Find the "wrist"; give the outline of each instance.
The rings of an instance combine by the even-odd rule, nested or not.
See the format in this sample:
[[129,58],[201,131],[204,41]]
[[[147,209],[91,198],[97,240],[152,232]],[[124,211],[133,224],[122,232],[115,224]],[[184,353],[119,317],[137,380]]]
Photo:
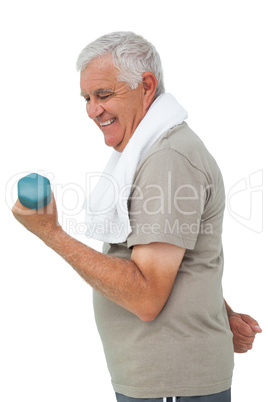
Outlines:
[[224,299],[225,304],[228,317],[230,317],[236,314]]
[[60,225],[57,223],[56,225],[44,231],[40,237],[43,242],[49,247],[53,248],[53,245],[58,242],[61,236],[65,233]]

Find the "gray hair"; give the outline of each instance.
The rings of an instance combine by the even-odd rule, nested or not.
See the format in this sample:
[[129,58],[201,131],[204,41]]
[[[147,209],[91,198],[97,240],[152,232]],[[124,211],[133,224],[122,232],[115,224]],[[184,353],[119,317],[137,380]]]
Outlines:
[[114,66],[119,70],[118,80],[127,83],[131,89],[137,88],[138,84],[142,82],[142,74],[148,71],[152,72],[155,76],[157,80],[157,86],[155,96],[156,97],[165,92],[163,77],[163,71],[160,57],[154,46],[142,37],[132,32],[114,32],[109,34],[102,36],[89,44],[82,50],[78,57],[76,66],[78,71],[83,71],[90,62],[91,61],[96,58],[101,57],[107,54],[111,54]]

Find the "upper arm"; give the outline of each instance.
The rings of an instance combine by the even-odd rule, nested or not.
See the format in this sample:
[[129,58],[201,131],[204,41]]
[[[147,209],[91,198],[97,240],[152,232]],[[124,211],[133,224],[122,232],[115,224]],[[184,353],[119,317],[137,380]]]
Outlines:
[[135,245],[132,252],[131,259],[136,265],[142,274],[147,284],[148,288],[147,297],[143,300],[144,306],[144,320],[149,321],[155,318],[164,306],[170,294],[179,268],[181,264],[185,251],[185,249],[175,245],[166,243],[158,243],[156,242],[145,245]]

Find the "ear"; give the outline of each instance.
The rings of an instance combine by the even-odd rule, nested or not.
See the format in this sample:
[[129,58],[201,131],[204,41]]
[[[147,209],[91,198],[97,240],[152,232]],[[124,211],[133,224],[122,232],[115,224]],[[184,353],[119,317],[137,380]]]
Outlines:
[[155,76],[152,72],[146,72],[141,76],[143,77],[142,86],[143,84],[144,106],[146,110],[147,111],[150,106],[153,102],[155,98],[155,93],[157,85],[157,80]]

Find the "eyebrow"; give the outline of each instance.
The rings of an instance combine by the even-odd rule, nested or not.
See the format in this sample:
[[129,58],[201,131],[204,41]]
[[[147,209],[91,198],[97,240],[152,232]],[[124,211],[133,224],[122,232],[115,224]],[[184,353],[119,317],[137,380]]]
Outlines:
[[[106,93],[111,93],[115,92],[113,90],[100,88],[101,89],[98,89],[92,92],[93,95],[101,94]],[[84,97],[86,97],[91,96],[87,93],[80,92],[82,93],[80,95]]]

